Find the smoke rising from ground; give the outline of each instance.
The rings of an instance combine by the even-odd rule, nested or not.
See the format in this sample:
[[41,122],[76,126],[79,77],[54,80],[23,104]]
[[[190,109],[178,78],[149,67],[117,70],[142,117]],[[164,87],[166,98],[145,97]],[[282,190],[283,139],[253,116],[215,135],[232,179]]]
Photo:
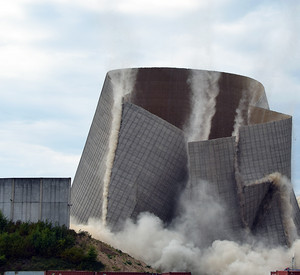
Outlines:
[[108,199],[108,194],[109,186],[114,159],[118,141],[118,137],[120,128],[122,112],[122,100],[124,96],[129,93],[133,90],[135,84],[136,74],[136,70],[132,69],[117,71],[112,71],[108,74],[111,80],[114,100],[112,111],[112,123],[111,125],[109,142],[107,155],[106,158],[106,168],[103,180],[103,194],[102,217],[102,221],[105,226],[106,222]]
[[[136,222],[127,220],[122,231],[113,234],[100,220],[90,219],[87,225],[82,225],[72,222],[72,228],[76,230],[84,230],[90,232],[92,236],[128,253],[137,258],[142,260],[153,267],[162,271],[190,271],[194,274],[259,274],[269,274],[271,270],[282,269],[291,265],[291,259],[295,254],[296,264],[300,262],[300,240],[296,240],[290,248],[281,247],[269,248],[253,238],[249,238],[248,244],[226,240],[217,239],[208,245],[206,241],[214,238],[218,233],[226,228],[226,223],[224,207],[207,193],[207,186],[205,182],[201,182],[194,190],[186,190],[181,200],[180,210],[177,218],[167,228],[159,218],[149,213],[141,213]],[[276,172],[268,176],[268,180],[274,180],[275,184],[279,184],[283,202],[287,197],[288,191],[286,179]],[[291,208],[283,207],[288,220],[292,220]],[[288,198],[285,202],[290,205]]]
[[210,133],[211,125],[211,121],[215,113],[216,98],[219,93],[219,87],[218,82],[221,74],[219,72],[201,71],[192,71],[187,83],[191,86],[192,97],[191,102],[192,103],[191,110],[191,114],[186,126],[185,132],[187,137],[187,142],[195,141],[204,140],[208,139]]

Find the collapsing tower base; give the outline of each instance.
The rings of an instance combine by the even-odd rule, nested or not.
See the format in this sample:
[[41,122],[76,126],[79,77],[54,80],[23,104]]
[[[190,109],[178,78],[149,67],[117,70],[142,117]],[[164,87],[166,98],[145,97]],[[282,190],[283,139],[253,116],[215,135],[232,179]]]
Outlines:
[[99,101],[72,187],[72,203],[71,214],[82,222],[87,222],[90,217],[99,218],[113,230],[119,230],[127,218],[136,219],[141,212],[151,212],[167,223],[173,219],[180,195],[187,186],[191,190],[204,182],[208,182],[214,197],[224,205],[228,222],[228,231],[235,232],[247,231],[273,244],[289,245],[297,236],[300,229],[300,215],[299,208],[289,182],[291,175],[291,140],[292,118],[287,115],[270,111],[263,86],[255,80],[242,76],[225,73],[185,69],[163,68],[140,68],[111,71],[107,74]]

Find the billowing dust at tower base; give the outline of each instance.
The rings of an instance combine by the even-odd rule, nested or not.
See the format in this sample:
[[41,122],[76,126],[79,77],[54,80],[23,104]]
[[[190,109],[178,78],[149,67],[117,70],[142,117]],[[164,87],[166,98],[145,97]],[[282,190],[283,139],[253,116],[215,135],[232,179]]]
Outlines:
[[113,230],[120,230],[126,218],[136,219],[141,212],[152,212],[167,224],[174,218],[180,195],[186,189],[192,190],[205,182],[216,200],[223,204],[228,222],[228,230],[237,234],[242,231],[255,235],[271,244],[289,245],[297,236],[300,228],[300,212],[294,193],[288,183],[291,176],[291,140],[292,120],[290,116],[269,110],[268,103],[263,86],[255,80],[247,77],[221,72],[171,68],[136,68],[111,71],[107,73],[99,101],[72,187],[72,201],[71,214],[81,222],[87,222],[90,217],[98,218]]

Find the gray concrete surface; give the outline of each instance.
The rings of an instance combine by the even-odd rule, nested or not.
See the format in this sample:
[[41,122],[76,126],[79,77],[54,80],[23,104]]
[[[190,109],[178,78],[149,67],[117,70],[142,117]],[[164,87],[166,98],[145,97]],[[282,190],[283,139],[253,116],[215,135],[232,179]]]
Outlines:
[[72,185],[72,202],[71,215],[76,216],[80,222],[87,222],[89,217],[96,217],[100,218],[102,214],[103,192],[103,179],[106,168],[106,154],[107,154],[110,130],[112,120],[113,94],[111,81],[107,75],[102,91],[87,139]]
[[121,225],[124,220],[129,217],[135,219],[139,213],[147,211],[155,214],[163,220],[167,222],[172,219],[175,206],[180,191],[184,189],[188,177],[187,170],[187,156],[183,132],[179,129],[145,110],[133,104],[125,103],[123,106],[122,123],[119,135],[118,147],[116,151],[114,163],[108,195],[109,199],[107,221],[114,229]]
[[[91,217],[102,218],[102,209],[107,198],[107,222],[111,228],[118,229],[126,218],[136,218],[139,213],[146,211],[152,212],[166,222],[171,220],[180,196],[178,190],[187,184],[190,188],[207,181],[217,200],[223,203],[226,210],[228,221],[228,230],[235,232],[243,230],[261,236],[272,243],[287,244],[287,236],[282,234],[284,227],[278,195],[268,196],[273,192],[267,182],[261,182],[256,186],[252,185],[271,173],[277,172],[291,178],[291,140],[292,120],[290,116],[269,110],[267,99],[262,84],[253,79],[238,75],[216,72],[184,69],[164,68],[134,68],[135,78],[113,79],[117,75],[130,75],[130,69],[118,70],[107,73],[99,101],[72,187],[72,215],[82,222],[86,222]],[[113,157],[112,170],[106,163],[112,125],[114,96],[113,89],[116,82],[121,89],[131,81],[131,90],[124,93],[122,114],[120,114],[121,124],[117,141],[117,147]],[[300,212],[292,191],[291,203],[294,210],[294,219],[298,232],[300,228]],[[203,123],[208,131],[207,139],[203,140],[200,132],[192,142],[189,138],[190,131],[203,127]],[[108,194],[104,194],[104,175],[111,175],[108,186]],[[261,204],[269,204],[268,212],[262,210]],[[188,185],[187,176],[191,179]]]
[[69,227],[70,219],[70,202],[71,180],[70,178],[0,178],[0,209],[5,216],[13,221],[33,222],[37,222],[38,220],[45,221],[47,220],[53,224],[57,223],[60,225],[65,225]]

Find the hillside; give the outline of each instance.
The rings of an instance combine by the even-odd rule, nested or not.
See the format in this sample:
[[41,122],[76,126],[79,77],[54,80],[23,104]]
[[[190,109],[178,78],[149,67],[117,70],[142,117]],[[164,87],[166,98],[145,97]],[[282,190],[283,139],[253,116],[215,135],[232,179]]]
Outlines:
[[43,222],[33,223],[24,223],[18,222],[14,223],[5,218],[0,211],[0,271],[15,270],[15,271],[26,270],[80,270],[131,271],[157,273],[156,271],[142,262],[119,250],[114,248],[109,245],[97,240],[93,239],[89,233],[85,232],[81,232],[77,233],[73,230]]
[[77,238],[79,245],[87,246],[93,246],[96,248],[98,256],[97,259],[102,262],[105,266],[105,271],[122,271],[133,272],[131,271],[142,272],[157,273],[157,271],[153,269],[145,263],[139,260],[135,259],[128,254],[124,253],[120,250],[116,249],[105,243],[98,240],[92,238],[85,233],[85,236]]

